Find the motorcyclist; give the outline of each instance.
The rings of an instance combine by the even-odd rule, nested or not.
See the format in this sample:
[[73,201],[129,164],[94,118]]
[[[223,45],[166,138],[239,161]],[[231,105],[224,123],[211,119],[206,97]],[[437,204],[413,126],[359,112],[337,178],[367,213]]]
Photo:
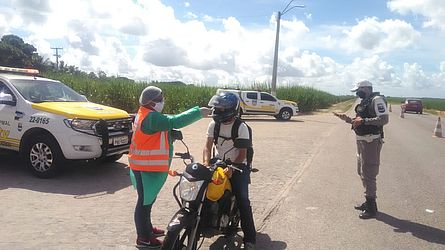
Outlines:
[[[239,100],[237,95],[229,92],[225,92],[215,96],[209,101],[209,105],[213,110],[212,114],[213,120],[209,124],[207,132],[207,138],[203,153],[203,163],[208,166],[212,162],[211,155],[213,145],[215,141],[216,153],[216,157],[221,159],[224,155],[226,157],[223,160],[229,159],[242,169],[242,172],[238,171],[234,171],[230,168],[226,168],[225,172],[230,179],[232,186],[233,192],[238,202],[241,220],[241,225],[244,235],[244,249],[254,249],[256,241],[256,233],[252,210],[250,203],[248,188],[250,183],[250,176],[251,170],[246,161],[247,149],[243,148],[234,148],[234,143],[235,139],[249,139],[249,132],[246,123],[241,123],[238,130],[238,138],[231,138],[231,133],[235,120],[239,113]],[[220,126],[218,138],[214,140],[215,125]]]

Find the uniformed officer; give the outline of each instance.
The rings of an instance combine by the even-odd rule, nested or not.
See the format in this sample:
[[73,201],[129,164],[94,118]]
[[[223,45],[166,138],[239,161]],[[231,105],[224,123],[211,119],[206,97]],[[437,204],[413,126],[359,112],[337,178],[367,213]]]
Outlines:
[[352,123],[352,128],[356,134],[357,148],[357,170],[365,189],[365,195],[366,201],[362,204],[353,208],[362,211],[359,216],[362,219],[374,218],[377,212],[376,195],[376,178],[379,172],[380,156],[380,152],[382,147],[384,134],[382,127],[388,123],[389,117],[385,98],[378,92],[373,92],[372,83],[366,80],[357,83],[351,91],[355,93],[362,101],[355,107],[356,117],[352,118],[344,114],[333,113],[338,117],[348,123]]

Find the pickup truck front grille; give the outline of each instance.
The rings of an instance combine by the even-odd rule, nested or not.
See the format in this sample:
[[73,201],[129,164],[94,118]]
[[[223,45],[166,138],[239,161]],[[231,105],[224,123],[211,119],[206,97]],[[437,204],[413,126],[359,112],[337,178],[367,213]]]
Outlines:
[[129,147],[131,142],[132,132],[132,118],[125,118],[123,119],[105,120],[101,120],[97,126],[96,124],[96,133],[101,137],[102,141],[102,155],[104,156],[109,155],[115,153],[128,152]]
[[107,127],[109,134],[111,134],[117,132],[130,132],[132,129],[132,120],[131,118],[127,118],[125,119],[107,120]]

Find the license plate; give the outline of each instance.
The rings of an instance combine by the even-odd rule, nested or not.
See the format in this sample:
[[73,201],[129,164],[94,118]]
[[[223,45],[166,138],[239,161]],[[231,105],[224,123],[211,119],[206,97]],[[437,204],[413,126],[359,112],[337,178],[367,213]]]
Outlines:
[[119,136],[121,137],[116,137],[112,138],[113,145],[116,146],[127,144],[128,144],[128,136]]

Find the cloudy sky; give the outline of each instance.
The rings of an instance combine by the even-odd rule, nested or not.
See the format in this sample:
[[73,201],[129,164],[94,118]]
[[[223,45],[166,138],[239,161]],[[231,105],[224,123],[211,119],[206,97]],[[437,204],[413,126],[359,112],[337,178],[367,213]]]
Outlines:
[[[285,8],[290,0],[63,0],[1,0],[0,11],[0,36],[11,34],[18,35],[37,48],[40,55],[55,61],[51,47],[63,47],[61,60],[87,71],[104,71],[109,75],[126,76],[133,79],[147,81],[156,80],[160,81],[179,80],[188,83],[225,86],[238,84],[271,83],[277,12]],[[374,83],[375,89],[389,96],[445,97],[445,0],[345,0],[341,1],[325,0],[295,0],[290,6],[304,4],[305,8],[295,8],[283,15],[281,22],[278,69],[278,85],[294,85],[311,86],[336,94],[347,94],[354,82],[367,78]]]

